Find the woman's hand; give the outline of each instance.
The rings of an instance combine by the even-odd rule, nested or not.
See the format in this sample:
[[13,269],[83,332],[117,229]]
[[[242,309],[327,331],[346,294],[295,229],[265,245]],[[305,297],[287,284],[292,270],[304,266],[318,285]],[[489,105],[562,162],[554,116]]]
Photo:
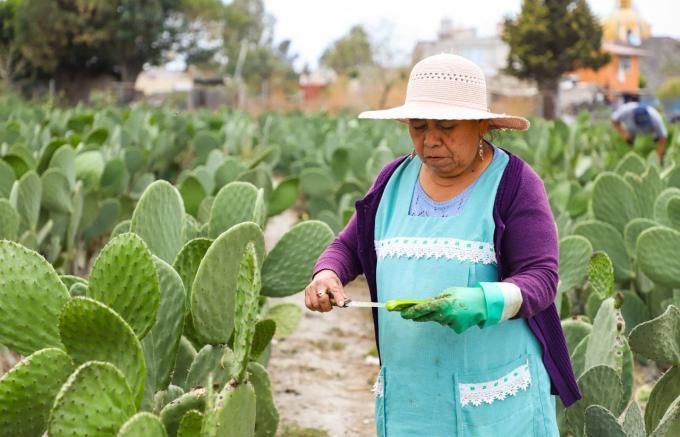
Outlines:
[[475,325],[480,326],[486,319],[487,315],[486,311],[484,294],[482,288],[453,287],[448,289],[427,303],[413,306],[401,311],[401,316],[406,319],[410,319],[419,322],[434,321],[451,328],[457,333],[461,333]]
[[342,306],[346,298],[342,284],[339,278],[334,271],[325,269],[318,272],[313,278],[311,282],[305,289],[305,304],[307,308],[313,311],[326,312],[331,311],[332,307],[331,300],[331,294],[336,305]]

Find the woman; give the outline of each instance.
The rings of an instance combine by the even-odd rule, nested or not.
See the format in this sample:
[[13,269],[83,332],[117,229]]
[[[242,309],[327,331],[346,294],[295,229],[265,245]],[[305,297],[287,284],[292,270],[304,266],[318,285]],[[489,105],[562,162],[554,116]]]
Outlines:
[[557,436],[555,401],[551,394],[558,394],[566,407],[580,398],[554,301],[558,279],[558,247],[556,229],[542,181],[526,163],[482,138],[489,130],[501,128],[528,130],[527,119],[487,111],[485,79],[479,67],[460,56],[442,54],[426,58],[414,66],[409,80],[405,104],[392,109],[363,112],[359,118],[394,119],[407,123],[415,151],[388,164],[378,175],[367,195],[356,203],[356,214],[315,263],[313,280],[305,289],[305,305],[313,311],[331,311],[332,303],[341,306],[346,298],[342,287],[363,272],[367,278],[372,300],[437,298],[400,312],[373,311],[381,369],[376,385],[376,419],[378,436]]

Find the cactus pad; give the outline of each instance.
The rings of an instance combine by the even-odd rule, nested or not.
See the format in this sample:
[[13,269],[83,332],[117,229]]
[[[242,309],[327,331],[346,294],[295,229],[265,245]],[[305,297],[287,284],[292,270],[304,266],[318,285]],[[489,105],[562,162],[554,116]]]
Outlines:
[[118,313],[133,329],[139,338],[143,338],[155,323],[160,300],[159,279],[151,254],[143,240],[139,236],[132,233],[126,233],[118,236],[108,242],[94,262],[90,276],[87,296],[102,302]]
[[245,377],[247,363],[249,359],[259,307],[258,303],[261,285],[259,264],[253,242],[247,244],[241,263],[238,274],[234,323],[234,336],[233,349],[234,355],[232,373],[238,382],[242,382]]
[[316,168],[307,168],[302,171],[300,175],[300,182],[302,190],[305,196],[314,197],[325,197],[331,195],[335,189],[335,185],[331,176],[324,170]]
[[677,254],[678,247],[680,247],[680,231],[662,227],[653,227],[642,232],[639,237],[637,243],[637,261],[640,268],[644,274],[656,283],[671,288],[680,288],[680,258]]
[[222,385],[229,381],[232,376],[230,366],[223,366],[222,359],[225,354],[234,355],[229,347],[225,345],[206,345],[197,354],[188,372],[186,381],[183,385],[186,390],[190,390],[197,387],[205,387],[208,383],[208,376],[212,374],[213,383]]
[[179,428],[177,432],[177,437],[201,437],[201,430],[203,422],[203,415],[200,411],[194,410],[190,410],[183,416],[180,422]]
[[591,405],[585,409],[585,425],[586,435],[589,437],[627,437],[622,427],[610,411],[599,405]]
[[586,350],[584,371],[599,365],[606,365],[615,369],[621,369],[622,363],[622,353],[623,341],[619,336],[620,334],[617,329],[617,325],[621,318],[620,311],[615,308],[614,298],[607,298],[601,304],[594,319],[592,330],[593,335],[590,335]]
[[656,428],[660,422],[668,408],[677,397],[680,392],[680,367],[673,366],[657,381],[649,397],[645,410],[644,421],[646,429],[650,432]]
[[597,252],[592,255],[588,268],[588,278],[592,292],[596,293],[600,298],[604,299],[612,296],[614,285],[614,275],[613,264],[605,252]]
[[160,281],[160,303],[155,325],[142,341],[142,346],[144,353],[147,370],[147,378],[145,392],[149,400],[155,392],[165,389],[170,383],[172,374],[176,359],[183,328],[185,313],[185,302],[184,289],[181,279],[172,267],[157,257],[153,257]]
[[256,397],[256,416],[255,437],[275,437],[280,417],[273,398],[271,384],[267,370],[263,366],[256,362],[250,362],[248,365],[249,379],[254,388]]
[[156,416],[147,412],[141,412],[130,418],[121,428],[116,437],[166,437],[167,435],[164,427],[159,418]]
[[264,254],[264,239],[261,229],[254,223],[248,222],[236,225],[232,227],[217,238],[207,251],[200,264],[192,288],[192,298],[191,310],[194,326],[200,339],[210,344],[226,344],[233,331],[235,302],[238,274],[241,260],[245,251],[246,245],[250,242],[254,243],[258,261],[262,259]]
[[48,348],[39,351],[24,359],[0,379],[0,408],[2,412],[0,416],[0,437],[28,437],[42,434],[47,429],[47,422],[53,402],[61,387],[74,369],[73,363],[68,355],[60,349]]
[[620,175],[610,172],[604,172],[595,179],[592,198],[592,208],[595,218],[612,225],[622,233],[626,224],[631,220],[642,216],[636,194],[628,182]]
[[602,406],[610,411],[616,416],[620,415],[619,407],[622,396],[623,390],[619,377],[615,369],[607,366],[596,366],[584,373],[578,380],[578,384],[582,391],[583,398],[572,405],[566,411],[567,422],[574,437],[580,437],[584,435],[585,409],[591,405],[598,405]]
[[634,257],[636,253],[637,239],[642,232],[647,229],[658,225],[659,224],[649,219],[639,218],[633,220],[627,224],[624,230],[624,240],[627,250],[631,257]]
[[661,316],[636,326],[630,333],[630,344],[633,351],[660,364],[665,364],[680,365],[680,309],[671,304]]
[[587,273],[588,263],[593,251],[591,243],[584,237],[575,235],[566,237],[560,240],[559,247],[560,255],[559,278],[560,276],[559,289],[562,292],[566,292],[576,287],[580,287],[584,284]]
[[654,206],[654,219],[658,222],[662,224],[667,226],[671,226],[671,222],[668,213],[668,207],[671,200],[680,197],[680,189],[672,187],[661,192],[656,199]]
[[163,408],[160,414],[161,420],[165,426],[168,436],[172,437],[176,436],[182,418],[188,411],[193,410],[203,411],[205,406],[205,390],[193,390],[185,394],[170,403]]
[[10,194],[16,178],[14,171],[11,166],[4,161],[0,159],[0,197],[8,198]]
[[268,255],[262,267],[262,281],[263,287],[262,294],[266,296],[277,297],[287,296],[301,291],[307,285],[315,263],[319,256],[333,239],[335,235],[328,225],[320,221],[310,220],[295,225],[280,239]]
[[16,181],[10,194],[9,200],[18,213],[20,218],[20,230],[35,230],[38,222],[42,193],[42,183],[39,176],[33,171],[29,171]]
[[121,234],[130,232],[130,228],[131,222],[130,220],[126,220],[119,222],[113,229],[110,236],[110,240],[117,236]]
[[186,212],[196,217],[200,204],[207,194],[205,189],[197,177],[193,175],[189,175],[180,183],[179,190],[183,200]]
[[275,339],[282,339],[291,335],[295,330],[299,324],[302,318],[302,310],[298,305],[290,303],[283,303],[271,307],[264,317],[275,321],[276,325]]
[[255,327],[250,354],[251,354],[251,359],[257,359],[264,351],[270,343],[276,331],[276,321],[269,319],[258,321]]
[[644,420],[639,406],[636,401],[632,401],[628,406],[624,414],[623,421],[623,427],[626,437],[646,437]]
[[293,176],[285,179],[278,184],[272,193],[268,208],[267,215],[270,216],[278,215],[295,204],[299,196],[300,188],[300,182],[298,177]]
[[185,393],[181,387],[173,385],[169,385],[167,389],[155,393],[153,403],[153,407],[152,411],[157,414],[168,404],[173,401],[177,399]]
[[60,169],[50,168],[41,175],[42,187],[42,203],[44,207],[51,211],[59,213],[69,213],[72,207],[71,202],[71,186],[69,181],[65,174]]
[[113,364],[125,375],[133,394],[137,406],[141,403],[143,394],[146,371],[143,352],[138,339],[128,324],[116,313],[104,304],[85,297],[78,297],[70,300],[63,310],[60,320],[59,326],[61,337],[67,351],[77,365],[89,361],[105,361]]
[[572,354],[575,348],[581,340],[591,333],[592,329],[592,325],[581,320],[568,319],[561,322],[570,355]]
[[186,308],[188,313],[191,302],[191,288],[202,259],[213,241],[205,238],[196,238],[186,243],[179,252],[173,264],[174,268],[181,278],[184,285],[186,297]]
[[197,353],[194,347],[188,339],[183,336],[180,341],[176,360],[172,378],[172,384],[183,387],[191,365],[195,358]]
[[631,262],[624,243],[622,233],[620,232],[610,224],[595,220],[591,220],[580,223],[574,227],[574,234],[583,236],[591,242],[594,250],[603,251],[609,256],[614,265],[614,270],[616,281],[626,281],[633,276]]
[[216,197],[212,205],[208,227],[208,234],[211,238],[215,238],[222,233],[233,226],[240,223],[250,221],[255,221],[255,210],[258,191],[254,185],[246,182],[235,181],[228,184],[221,188]]
[[11,204],[7,199],[0,198],[0,240],[4,239],[9,240],[16,240],[18,236],[19,223],[20,219],[19,215]]
[[136,411],[132,395],[129,387],[123,374],[111,363],[95,361],[90,361],[79,367],[69,378],[57,396],[49,419],[48,430],[50,437],[87,437],[95,435],[115,435],[121,427]]
[[40,349],[50,347],[63,348],[58,331],[58,321],[60,312],[70,297],[68,292],[51,265],[39,254],[10,241],[0,241],[0,343],[23,355],[28,355]]
[[243,383],[234,387],[228,384],[217,396],[214,409],[212,413],[215,415],[215,425],[213,429],[203,435],[207,437],[217,437],[227,435],[231,437],[252,437],[254,434],[256,419],[256,396],[253,386],[249,383]]
[[142,195],[133,213],[131,221],[131,231],[139,235],[146,243],[152,252],[168,263],[172,263],[184,243],[184,205],[180,192],[166,181],[158,180],[149,185]]

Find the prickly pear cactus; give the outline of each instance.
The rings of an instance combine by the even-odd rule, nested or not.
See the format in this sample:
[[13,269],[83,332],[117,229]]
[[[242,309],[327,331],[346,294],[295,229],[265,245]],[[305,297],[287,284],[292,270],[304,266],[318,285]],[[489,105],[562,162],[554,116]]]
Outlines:
[[130,418],[121,428],[116,437],[166,437],[167,435],[164,427],[159,418],[156,416],[147,412],[140,412]]
[[60,169],[52,168],[46,171],[41,175],[42,187],[42,205],[50,211],[64,214],[69,213],[72,207],[71,202],[71,185],[66,175]]
[[[210,414],[214,414],[214,427],[211,429],[204,429],[202,434],[207,437],[217,437],[221,436],[238,437],[254,437],[256,418],[256,395],[253,387],[250,383],[246,382],[235,386],[227,384],[222,391],[218,393],[214,409]],[[212,421],[206,421],[208,424]]]
[[159,414],[162,409],[171,402],[177,399],[185,393],[181,387],[173,385],[169,385],[167,389],[155,393],[154,397],[153,406],[152,410],[154,414]]
[[595,252],[592,256],[588,268],[588,279],[592,292],[596,293],[602,300],[611,296],[612,296],[614,287],[614,275],[613,264],[605,252]]
[[585,413],[585,429],[587,437],[627,437],[622,427],[617,420],[609,410],[599,405],[592,405],[587,407]]
[[262,294],[266,296],[277,297],[287,296],[298,292],[304,289],[308,282],[315,262],[323,251],[334,238],[334,234],[328,225],[320,221],[310,220],[295,225],[280,239],[265,259],[262,269],[262,281],[263,287]]
[[656,283],[671,288],[680,288],[680,258],[677,254],[678,247],[680,247],[680,232],[673,229],[662,227],[653,227],[642,232],[638,238],[637,243],[637,260],[639,267],[646,276]]
[[560,256],[559,277],[560,277],[559,288],[559,292],[566,292],[574,288],[582,286],[585,281],[588,267],[588,263],[593,251],[591,243],[585,237],[573,235],[561,239],[559,245]]
[[0,379],[0,408],[2,412],[0,416],[0,437],[28,437],[42,434],[47,429],[47,420],[55,398],[63,384],[74,370],[73,364],[69,356],[60,349],[48,348],[39,351],[24,359]]
[[36,230],[39,214],[42,195],[42,183],[39,176],[33,171],[29,171],[16,181],[10,194],[9,200],[12,205],[18,212],[20,219],[20,231],[32,230]]
[[80,366],[68,379],[57,396],[49,418],[48,431],[50,437],[86,437],[96,435],[115,435],[126,421],[135,414],[136,410],[132,394],[124,376],[113,364],[107,362],[89,361]]
[[51,265],[39,254],[13,242],[0,241],[0,343],[23,355],[29,355],[38,350],[50,347],[64,349],[59,336],[58,325],[59,314],[70,297],[68,292]]
[[236,294],[236,303],[234,323],[234,335],[233,350],[234,354],[232,374],[238,383],[244,381],[258,314],[258,301],[260,294],[261,282],[259,264],[254,244],[252,242],[247,244],[239,269]]
[[153,260],[160,280],[160,303],[155,325],[141,343],[144,353],[147,370],[147,377],[145,391],[145,398],[150,402],[157,391],[167,388],[171,381],[173,368],[176,362],[177,354],[183,329],[185,313],[185,296],[184,289],[181,279],[172,267],[159,258],[154,256]]
[[592,198],[592,208],[595,218],[612,225],[622,234],[626,224],[631,220],[642,216],[635,192],[622,176],[611,172],[604,172],[595,179]]
[[159,276],[154,265],[151,253],[144,242],[138,235],[131,233],[125,233],[114,238],[107,243],[95,261],[90,274],[87,296],[104,303],[119,314],[133,329],[139,338],[143,338],[155,323],[160,300]]
[[660,364],[680,365],[680,309],[671,304],[661,316],[636,326],[630,333],[630,344],[633,351]]
[[133,213],[130,229],[145,241],[152,253],[156,255],[168,263],[172,263],[184,243],[184,206],[182,198],[178,190],[166,181],[158,180],[149,185],[142,195]]
[[207,386],[210,374],[214,384],[226,384],[232,377],[232,369],[228,366],[222,365],[223,357],[226,355],[233,357],[233,353],[229,347],[225,345],[206,345],[199,351],[190,367],[186,380],[183,386],[187,391],[200,386]]
[[251,360],[257,359],[265,350],[269,345],[276,332],[276,321],[269,319],[268,319],[258,321],[255,327],[250,354],[251,354]]
[[130,327],[118,314],[104,304],[85,297],[78,297],[70,300],[63,310],[59,324],[60,335],[67,351],[77,365],[89,361],[106,361],[116,366],[125,376],[133,394],[137,407],[141,404],[146,376],[146,369],[143,352],[139,341]]
[[186,302],[185,307],[185,324],[184,331],[186,336],[193,339],[197,337],[195,331],[191,314],[191,302],[192,286],[195,279],[196,273],[202,260],[213,241],[205,238],[196,238],[186,243],[179,252],[172,266],[180,276],[184,285]]
[[637,240],[640,234],[647,229],[658,225],[658,223],[652,220],[644,218],[639,218],[633,220],[627,224],[624,230],[624,237],[626,248],[630,256],[634,257],[636,253]]
[[583,398],[566,410],[566,418],[570,430],[575,437],[581,437],[585,435],[585,409],[591,405],[600,405],[610,411],[616,416],[620,415],[619,407],[623,393],[622,385],[616,370],[608,366],[596,366],[584,373],[578,380],[578,384],[582,391]]
[[673,366],[657,381],[650,394],[648,402],[645,409],[644,424],[647,431],[651,433],[658,426],[669,407],[678,396],[680,392],[680,367]]
[[303,313],[299,306],[291,303],[284,303],[282,304],[274,305],[268,310],[264,318],[273,320],[276,324],[275,339],[282,339],[291,335],[295,330],[301,321]]
[[273,216],[281,213],[294,205],[298,198],[300,190],[300,181],[298,177],[294,176],[285,179],[279,183],[273,191],[271,197],[268,207],[267,216]]
[[561,322],[562,327],[570,354],[573,353],[575,347],[581,340],[591,333],[592,329],[592,325],[581,320],[568,319]]
[[326,171],[316,168],[307,168],[302,171],[300,175],[300,185],[305,196],[312,197],[323,197],[331,195],[334,191],[335,187],[334,181]]
[[255,433],[256,437],[274,437],[278,428],[279,418],[279,413],[273,398],[271,384],[267,370],[263,366],[256,362],[248,363],[249,380],[254,387],[256,398],[256,418]]
[[16,179],[15,173],[11,166],[4,161],[0,160],[0,197],[9,198],[12,187]]
[[194,410],[190,410],[183,416],[180,422],[179,428],[177,432],[177,437],[201,437],[201,430],[203,422],[203,415],[200,411]]
[[206,404],[205,389],[190,391],[166,405],[162,410],[160,414],[161,420],[163,423],[169,436],[172,437],[176,436],[181,420],[185,413],[191,410],[203,411]]
[[574,234],[583,236],[591,242],[594,250],[606,252],[614,264],[615,280],[623,282],[630,279],[633,275],[631,263],[623,238],[622,233],[613,226],[607,223],[595,220],[589,220],[577,224],[574,228]]
[[211,344],[226,344],[231,335],[234,327],[234,314],[237,284],[237,280],[239,275],[240,263],[248,243],[253,241],[256,252],[258,263],[264,256],[264,239],[261,229],[254,223],[248,222],[236,225],[232,227],[217,238],[210,247],[201,261],[192,288],[191,312],[196,332],[202,341]]
[[623,429],[627,437],[646,437],[646,434],[644,420],[639,406],[637,402],[633,400],[629,405],[624,414],[623,423]]
[[197,177],[193,175],[190,175],[183,180],[179,186],[179,190],[185,206],[186,212],[196,217],[200,204],[207,194],[205,189]]
[[191,365],[195,358],[197,352],[191,342],[186,337],[182,337],[180,341],[172,379],[172,384],[183,387]]
[[615,302],[614,298],[608,298],[602,302],[593,323],[592,334],[589,339],[586,349],[585,362],[585,371],[593,367],[601,365],[605,365],[615,369],[621,369],[622,366],[623,330],[622,318],[619,311],[615,306]]
[[215,238],[222,233],[233,226],[240,223],[250,221],[255,221],[255,210],[258,191],[255,186],[247,182],[234,181],[224,186],[218,193],[212,205],[208,228],[208,234],[211,238]]
[[17,240],[18,234],[19,222],[20,218],[18,214],[11,204],[7,199],[0,198],[0,240],[6,239],[7,240]]

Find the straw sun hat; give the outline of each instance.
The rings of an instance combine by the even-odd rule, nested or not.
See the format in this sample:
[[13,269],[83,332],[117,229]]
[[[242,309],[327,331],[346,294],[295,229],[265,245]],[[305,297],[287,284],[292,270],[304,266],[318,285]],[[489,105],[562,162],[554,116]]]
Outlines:
[[409,77],[405,102],[402,106],[382,110],[366,111],[359,114],[359,118],[374,119],[394,119],[406,123],[409,119],[468,120],[489,120],[489,129],[504,129],[527,130],[530,122],[523,117],[494,113],[488,111],[485,77],[480,67],[463,57],[451,54],[439,54],[423,59],[414,66]]

